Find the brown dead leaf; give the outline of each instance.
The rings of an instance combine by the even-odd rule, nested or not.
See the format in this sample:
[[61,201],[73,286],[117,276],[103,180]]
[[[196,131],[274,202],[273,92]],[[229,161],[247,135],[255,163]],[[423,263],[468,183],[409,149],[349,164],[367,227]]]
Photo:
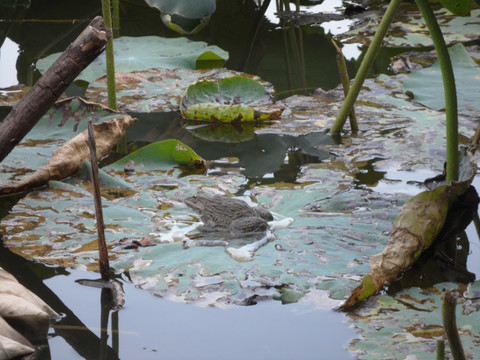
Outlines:
[[[41,167],[34,173],[21,181],[17,183],[4,185],[0,190],[0,194],[9,194],[26,190],[47,184],[49,180],[60,180],[72,175],[78,170],[82,162],[89,159],[89,152],[87,135],[87,131],[83,131],[68,142],[53,152],[52,156],[46,165]],[[104,157],[121,138],[125,133],[126,129],[137,121],[127,114],[122,117],[111,119],[94,125],[97,154],[98,159]]]

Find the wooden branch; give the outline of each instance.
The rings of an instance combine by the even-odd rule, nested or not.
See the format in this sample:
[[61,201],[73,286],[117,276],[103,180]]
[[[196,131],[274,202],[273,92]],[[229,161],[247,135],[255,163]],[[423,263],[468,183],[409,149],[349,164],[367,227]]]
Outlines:
[[1,162],[34,126],[79,74],[86,67],[101,54],[107,41],[112,35],[111,30],[105,26],[102,17],[97,16],[86,28],[37,82],[32,88],[14,107],[0,125],[0,160]]

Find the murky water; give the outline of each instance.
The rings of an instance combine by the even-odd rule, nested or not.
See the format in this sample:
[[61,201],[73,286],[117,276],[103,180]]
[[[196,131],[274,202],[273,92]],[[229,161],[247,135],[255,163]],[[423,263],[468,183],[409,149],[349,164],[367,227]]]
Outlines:
[[[77,279],[96,278],[95,274],[70,269],[54,268],[22,259],[3,248],[1,252],[0,264],[65,316],[50,332],[47,349],[41,355],[41,359],[96,359],[107,345],[106,358],[113,358],[111,347],[118,347],[121,359],[245,359],[349,359],[353,357],[346,349],[347,343],[357,335],[345,322],[345,315],[329,310],[335,306],[324,293],[313,291],[298,303],[286,305],[271,301],[260,302],[255,306],[224,309],[194,306],[156,297],[136,288],[123,278],[127,307],[109,319],[108,339],[101,339],[101,290],[76,284]],[[281,96],[285,97],[293,93],[307,93],[318,86],[328,90],[339,83],[332,47],[323,32],[341,32],[348,20],[327,22],[320,27],[307,27],[300,31],[291,29],[287,43],[274,14],[274,1],[267,11],[265,20],[260,24],[248,61],[243,61],[251,42],[248,32],[242,31],[255,15],[251,3],[241,7],[239,2],[220,1],[210,26],[202,33],[192,38],[221,46],[231,54],[226,67],[256,74],[273,83]],[[194,139],[178,118],[158,121],[157,115],[142,115],[142,123],[130,135],[131,140],[151,142],[174,137],[193,147],[204,158],[214,160],[231,157],[240,159],[234,166],[241,167],[249,182],[245,185],[295,181],[303,164],[320,162],[330,155],[320,149],[316,154],[305,154],[295,149],[301,139],[284,137],[280,143],[277,135],[260,135],[248,142],[228,145]],[[18,81],[29,84],[38,76],[29,65],[37,58],[62,49],[83,29],[85,21],[74,25],[39,23],[20,24],[16,23],[1,24],[0,29],[8,31],[13,41],[7,39],[1,49],[0,88],[17,84],[15,64],[18,68]],[[376,172],[369,163],[357,177],[358,186],[375,186],[379,193],[405,192],[412,195],[418,192],[418,188],[407,181],[420,181],[432,175],[428,170],[400,174],[396,171]],[[148,35],[177,36],[161,25],[158,15],[139,3],[124,3],[122,33],[131,36]],[[99,12],[98,1],[84,1],[80,9],[63,1],[46,9],[36,6],[17,16],[28,18],[87,18]],[[480,244],[473,224],[466,230],[471,241],[467,264],[470,272],[480,274]],[[289,67],[283,52],[285,48],[297,47],[301,35],[305,52],[305,59]],[[343,48],[353,75],[361,49],[356,44]],[[322,4],[308,5],[311,11],[334,11],[341,1],[326,1]],[[6,209],[15,201],[5,198],[1,205]],[[20,43],[21,55],[17,58],[15,42]],[[111,327],[118,315],[118,332]],[[231,34],[243,34],[233,43]],[[219,172],[231,165],[219,164]],[[57,15],[53,8],[62,9]],[[391,178],[401,181],[390,182]]]

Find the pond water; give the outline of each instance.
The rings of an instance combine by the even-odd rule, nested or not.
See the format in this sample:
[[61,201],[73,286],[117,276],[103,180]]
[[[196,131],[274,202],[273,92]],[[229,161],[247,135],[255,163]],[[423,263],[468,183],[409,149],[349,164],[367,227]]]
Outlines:
[[[354,356],[347,350],[348,342],[359,335],[348,325],[346,315],[330,310],[339,304],[331,300],[325,291],[313,290],[298,303],[283,305],[278,301],[260,301],[256,306],[219,308],[195,306],[157,297],[132,285],[124,275],[118,275],[124,286],[126,307],[109,317],[107,339],[101,334],[101,290],[81,285],[75,281],[86,278],[97,279],[96,274],[78,270],[51,267],[21,258],[3,247],[0,251],[0,264],[65,317],[50,332],[48,347],[40,354],[40,359],[86,359],[109,358],[115,358],[110,347],[118,348],[121,359],[245,359],[350,359]],[[327,22],[321,25],[283,31],[275,14],[275,1],[271,4],[258,28],[253,43],[249,29],[256,26],[254,1],[217,1],[217,10],[206,29],[191,38],[217,45],[229,52],[228,68],[256,74],[273,83],[280,98],[295,94],[307,94],[316,88],[331,89],[339,84],[333,47],[324,32],[341,32],[351,19]],[[176,113],[164,114],[134,114],[142,121],[128,132],[129,140],[145,143],[172,138],[180,139],[206,159],[215,161],[210,171],[223,171],[231,167],[240,167],[247,180],[240,193],[254,185],[280,182],[294,183],[300,175],[304,164],[320,163],[331,155],[320,146],[332,144],[332,139],[322,131],[301,137],[261,134],[251,140],[236,144],[206,141],[192,136]],[[74,24],[39,22],[0,22],[0,29],[7,37],[1,49],[0,70],[0,88],[22,83],[31,84],[39,75],[31,65],[36,59],[64,49],[81,31],[89,18],[99,13],[99,1],[58,1],[49,1],[49,7],[34,1],[30,9],[9,13],[10,19],[78,19]],[[420,191],[417,185],[408,182],[420,182],[434,173],[430,170],[409,172],[376,171],[371,162],[366,164],[356,178],[356,186],[369,186],[384,194],[400,192],[412,195]],[[151,10],[141,1],[124,1],[121,10],[121,33],[127,36],[155,35],[173,37],[178,36],[164,27],[156,10]],[[480,245],[475,228],[472,223],[467,230],[470,246],[467,267],[470,272],[480,276]],[[341,1],[304,1],[301,10],[338,12]],[[358,44],[351,44],[344,47],[350,73],[354,75],[362,49]],[[308,142],[310,137],[320,138],[316,152],[304,153],[300,150],[302,141]],[[3,208],[0,216],[4,216],[18,198],[5,198],[0,201]],[[377,71],[387,71],[388,50],[378,61]],[[294,55],[301,38],[305,57],[299,59]],[[72,87],[69,91],[73,94],[81,92],[82,88]],[[227,157],[238,160],[224,162]]]

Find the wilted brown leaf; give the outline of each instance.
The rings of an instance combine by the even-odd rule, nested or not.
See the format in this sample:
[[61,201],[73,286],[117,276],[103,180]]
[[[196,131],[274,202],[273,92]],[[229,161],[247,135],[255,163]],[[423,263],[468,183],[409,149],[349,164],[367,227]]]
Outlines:
[[[59,180],[72,175],[79,169],[81,163],[85,160],[89,159],[89,152],[87,136],[87,132],[83,131],[68,142],[53,152],[52,156],[46,165],[41,167],[31,175],[17,183],[9,184],[4,184],[0,189],[0,194],[8,194],[22,191],[44,185],[50,180]],[[129,126],[137,121],[129,115],[123,115],[123,117],[114,118],[94,125],[95,135],[96,140],[97,158],[101,158],[106,155],[112,148],[122,137]]]

